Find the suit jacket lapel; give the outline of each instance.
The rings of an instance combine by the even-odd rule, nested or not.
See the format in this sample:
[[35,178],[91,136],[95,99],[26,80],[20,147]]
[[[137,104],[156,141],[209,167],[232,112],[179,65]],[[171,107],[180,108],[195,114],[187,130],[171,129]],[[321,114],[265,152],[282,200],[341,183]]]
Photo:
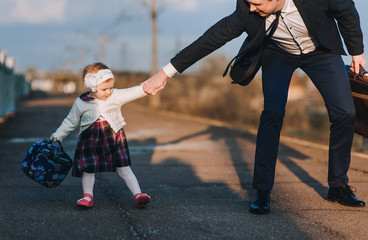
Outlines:
[[293,0],[293,1],[299,12],[309,32],[312,36],[316,36],[316,30],[314,26],[312,13],[313,15],[313,10],[310,5],[310,2],[303,0]]

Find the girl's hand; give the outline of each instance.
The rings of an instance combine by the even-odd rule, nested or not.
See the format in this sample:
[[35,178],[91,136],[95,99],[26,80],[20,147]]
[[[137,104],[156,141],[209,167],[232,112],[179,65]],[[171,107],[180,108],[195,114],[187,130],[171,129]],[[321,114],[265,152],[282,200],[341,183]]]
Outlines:
[[59,140],[56,138],[52,135],[51,135],[50,140],[51,140],[55,143]]
[[167,82],[168,77],[163,70],[160,70],[160,71],[141,84],[143,88],[144,91],[148,94],[152,95],[156,95],[160,90],[164,89],[165,86]]

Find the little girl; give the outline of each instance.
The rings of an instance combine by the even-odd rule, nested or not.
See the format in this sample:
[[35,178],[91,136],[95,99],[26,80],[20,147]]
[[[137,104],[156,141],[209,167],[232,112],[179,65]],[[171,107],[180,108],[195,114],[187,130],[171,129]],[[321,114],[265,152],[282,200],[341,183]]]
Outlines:
[[83,94],[76,99],[71,110],[60,126],[50,138],[56,141],[61,141],[72,131],[79,125],[80,127],[80,133],[74,157],[72,175],[76,177],[82,177],[82,184],[84,193],[81,198],[77,202],[77,206],[88,208],[93,207],[93,190],[95,179],[95,173],[102,172],[112,172],[116,171],[125,182],[132,193],[135,201],[136,207],[144,207],[150,200],[150,196],[141,192],[139,184],[135,176],[130,167],[131,163],[127,142],[123,128],[126,124],[122,115],[121,110],[122,105],[139,98],[146,96],[141,85],[125,89],[117,89],[113,88],[115,79],[110,69],[105,65],[101,63],[94,63],[86,67],[83,71],[83,77],[85,86],[90,90]]

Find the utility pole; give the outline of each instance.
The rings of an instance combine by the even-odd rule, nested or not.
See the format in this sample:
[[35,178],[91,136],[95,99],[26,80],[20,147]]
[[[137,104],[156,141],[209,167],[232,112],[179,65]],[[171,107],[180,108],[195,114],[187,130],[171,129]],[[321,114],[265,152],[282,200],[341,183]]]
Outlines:
[[106,49],[107,39],[107,35],[105,34],[101,34],[100,39],[101,37],[100,42],[100,62],[106,64],[107,64],[106,61]]
[[[151,0],[150,7],[151,28],[151,75],[155,74],[157,72],[158,68],[157,44],[157,1],[155,0]],[[152,97],[151,96],[149,102],[150,106],[154,107],[156,108],[160,106],[161,101],[160,94],[157,95]]]
[[100,36],[100,62],[106,64],[110,64],[107,61],[107,47],[108,41],[115,40],[116,38],[116,34],[112,33],[101,33]]
[[151,61],[151,74],[152,74],[156,73],[158,68],[157,51],[157,9],[156,0],[151,0],[150,17],[151,15],[151,48],[152,52]]

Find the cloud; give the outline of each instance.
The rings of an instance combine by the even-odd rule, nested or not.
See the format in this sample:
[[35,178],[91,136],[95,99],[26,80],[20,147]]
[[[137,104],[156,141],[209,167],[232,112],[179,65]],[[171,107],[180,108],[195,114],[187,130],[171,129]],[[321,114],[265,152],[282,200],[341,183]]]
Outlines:
[[0,24],[26,23],[29,24],[41,24],[53,22],[65,22],[65,12],[66,0],[2,0],[1,3],[2,6],[0,12]]
[[192,11],[198,9],[199,5],[199,4],[198,0],[184,0],[186,1],[180,0],[163,0],[162,3],[172,4],[173,8],[178,9],[182,11]]
[[182,11],[187,11],[187,12],[191,11],[195,11],[201,9],[205,9],[210,3],[210,5],[219,4],[223,4],[230,3],[235,6],[234,0],[184,0],[186,1],[180,0],[163,0],[160,2],[165,3],[172,4],[174,9]]

